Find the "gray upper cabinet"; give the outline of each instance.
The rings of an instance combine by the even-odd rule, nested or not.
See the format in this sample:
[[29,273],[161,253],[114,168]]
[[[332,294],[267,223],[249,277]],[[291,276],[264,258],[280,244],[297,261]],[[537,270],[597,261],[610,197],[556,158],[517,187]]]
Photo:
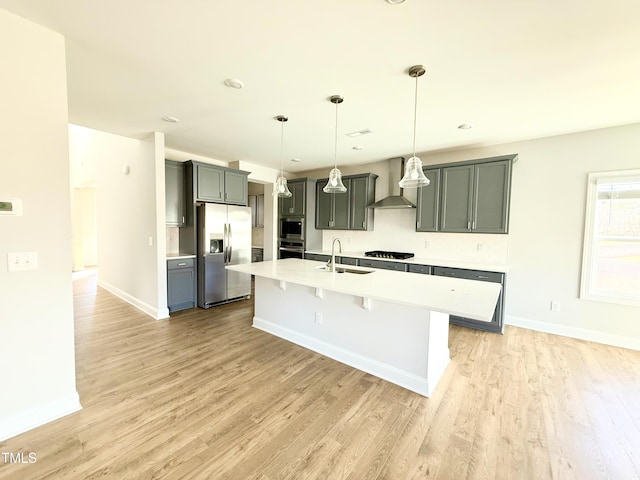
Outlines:
[[424,169],[424,174],[430,181],[429,185],[418,189],[416,219],[416,231],[425,232],[431,232],[438,231],[439,225],[441,189],[441,170],[438,168],[434,169]]
[[196,165],[196,180],[197,184],[196,193],[196,199],[200,201],[211,202],[223,202],[224,196],[224,171],[220,169],[206,165]]
[[473,177],[474,165],[446,167],[442,169],[442,210],[441,225],[440,230],[444,232],[468,232],[472,230],[471,219],[473,191]]
[[327,181],[326,179],[321,179],[316,182],[316,216],[315,229],[337,229],[344,230],[349,228],[349,194],[350,188],[349,181],[343,178],[343,182],[347,188],[347,192],[343,193],[324,193],[323,188]]
[[373,220],[374,210],[367,207],[375,201],[375,184],[378,176],[374,174],[367,174],[365,175],[353,176],[349,179],[350,183],[349,197],[350,203],[349,209],[350,213],[349,229],[354,230],[369,230],[373,229]]
[[373,228],[373,210],[366,207],[373,202],[375,197],[375,181],[378,175],[370,174],[343,176],[343,182],[347,188],[347,193],[327,194],[322,190],[328,179],[321,179],[316,181],[316,229],[361,230],[368,230]]
[[441,167],[441,186],[440,231],[447,232],[508,233],[509,208],[511,177],[511,169],[515,154],[497,159],[487,159],[470,164],[447,166]]
[[165,200],[166,226],[183,227],[185,226],[186,207],[185,198],[185,188],[184,163],[167,160],[165,162]]
[[224,168],[211,165],[194,163],[195,169],[195,199],[198,201],[218,203],[226,203],[238,205],[247,205],[248,199],[248,176],[249,172]]
[[474,190],[472,226],[474,232],[483,233],[508,233],[508,226],[510,199],[511,171],[512,163],[509,159],[503,161],[480,164],[476,165],[474,173]]
[[307,181],[306,178],[295,179],[288,181],[288,186],[293,196],[286,198],[279,198],[280,216],[284,217],[291,216],[304,216],[306,205],[305,199],[306,195],[306,185]]

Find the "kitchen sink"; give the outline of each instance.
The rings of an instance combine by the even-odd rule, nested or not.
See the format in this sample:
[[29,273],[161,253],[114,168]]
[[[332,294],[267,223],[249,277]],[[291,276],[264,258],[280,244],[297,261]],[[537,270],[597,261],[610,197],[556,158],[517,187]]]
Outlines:
[[[352,269],[339,266],[337,266],[335,270],[337,274],[338,273],[345,273],[362,274],[366,274],[373,273],[373,270],[368,270]],[[327,266],[328,265],[323,265],[315,267],[316,269],[326,271],[330,271]]]

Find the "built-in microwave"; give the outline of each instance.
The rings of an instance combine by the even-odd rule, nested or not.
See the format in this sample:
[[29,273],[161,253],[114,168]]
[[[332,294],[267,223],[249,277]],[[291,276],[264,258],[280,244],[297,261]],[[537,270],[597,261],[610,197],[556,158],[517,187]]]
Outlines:
[[281,218],[279,228],[280,238],[285,239],[289,239],[304,240],[304,218],[300,217],[289,217],[287,218]]

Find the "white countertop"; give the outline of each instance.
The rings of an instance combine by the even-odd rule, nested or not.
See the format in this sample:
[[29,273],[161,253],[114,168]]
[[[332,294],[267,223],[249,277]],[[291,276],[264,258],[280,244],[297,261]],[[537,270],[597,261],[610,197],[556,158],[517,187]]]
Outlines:
[[324,265],[324,262],[296,259],[279,260],[228,266],[227,269],[307,286],[334,291],[355,296],[426,308],[454,315],[490,322],[493,316],[501,287],[498,283],[485,282],[455,278],[399,272],[380,269],[370,269],[358,267],[347,267],[351,269],[373,271],[368,274],[339,273],[320,270],[315,267]]
[[175,253],[169,253],[167,254],[166,255],[166,259],[169,260],[180,259],[195,258],[196,256],[195,254]]
[[[506,273],[510,270],[510,265],[501,264],[474,262],[466,262],[454,260],[422,257],[414,257],[407,259],[389,259],[365,256],[364,252],[346,252],[339,254],[336,251],[336,256],[386,261],[406,263],[410,264],[425,265],[466,269],[473,270],[479,270],[493,272]],[[311,250],[304,253],[327,255],[331,255],[331,250]]]

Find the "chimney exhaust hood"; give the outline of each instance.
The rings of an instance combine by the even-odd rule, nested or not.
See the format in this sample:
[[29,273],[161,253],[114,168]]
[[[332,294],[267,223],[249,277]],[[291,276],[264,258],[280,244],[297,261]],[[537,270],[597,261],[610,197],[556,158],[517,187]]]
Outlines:
[[368,208],[383,209],[417,208],[417,207],[402,195],[403,190],[399,186],[399,182],[404,173],[404,157],[396,157],[389,160],[389,189],[390,195],[368,206]]

